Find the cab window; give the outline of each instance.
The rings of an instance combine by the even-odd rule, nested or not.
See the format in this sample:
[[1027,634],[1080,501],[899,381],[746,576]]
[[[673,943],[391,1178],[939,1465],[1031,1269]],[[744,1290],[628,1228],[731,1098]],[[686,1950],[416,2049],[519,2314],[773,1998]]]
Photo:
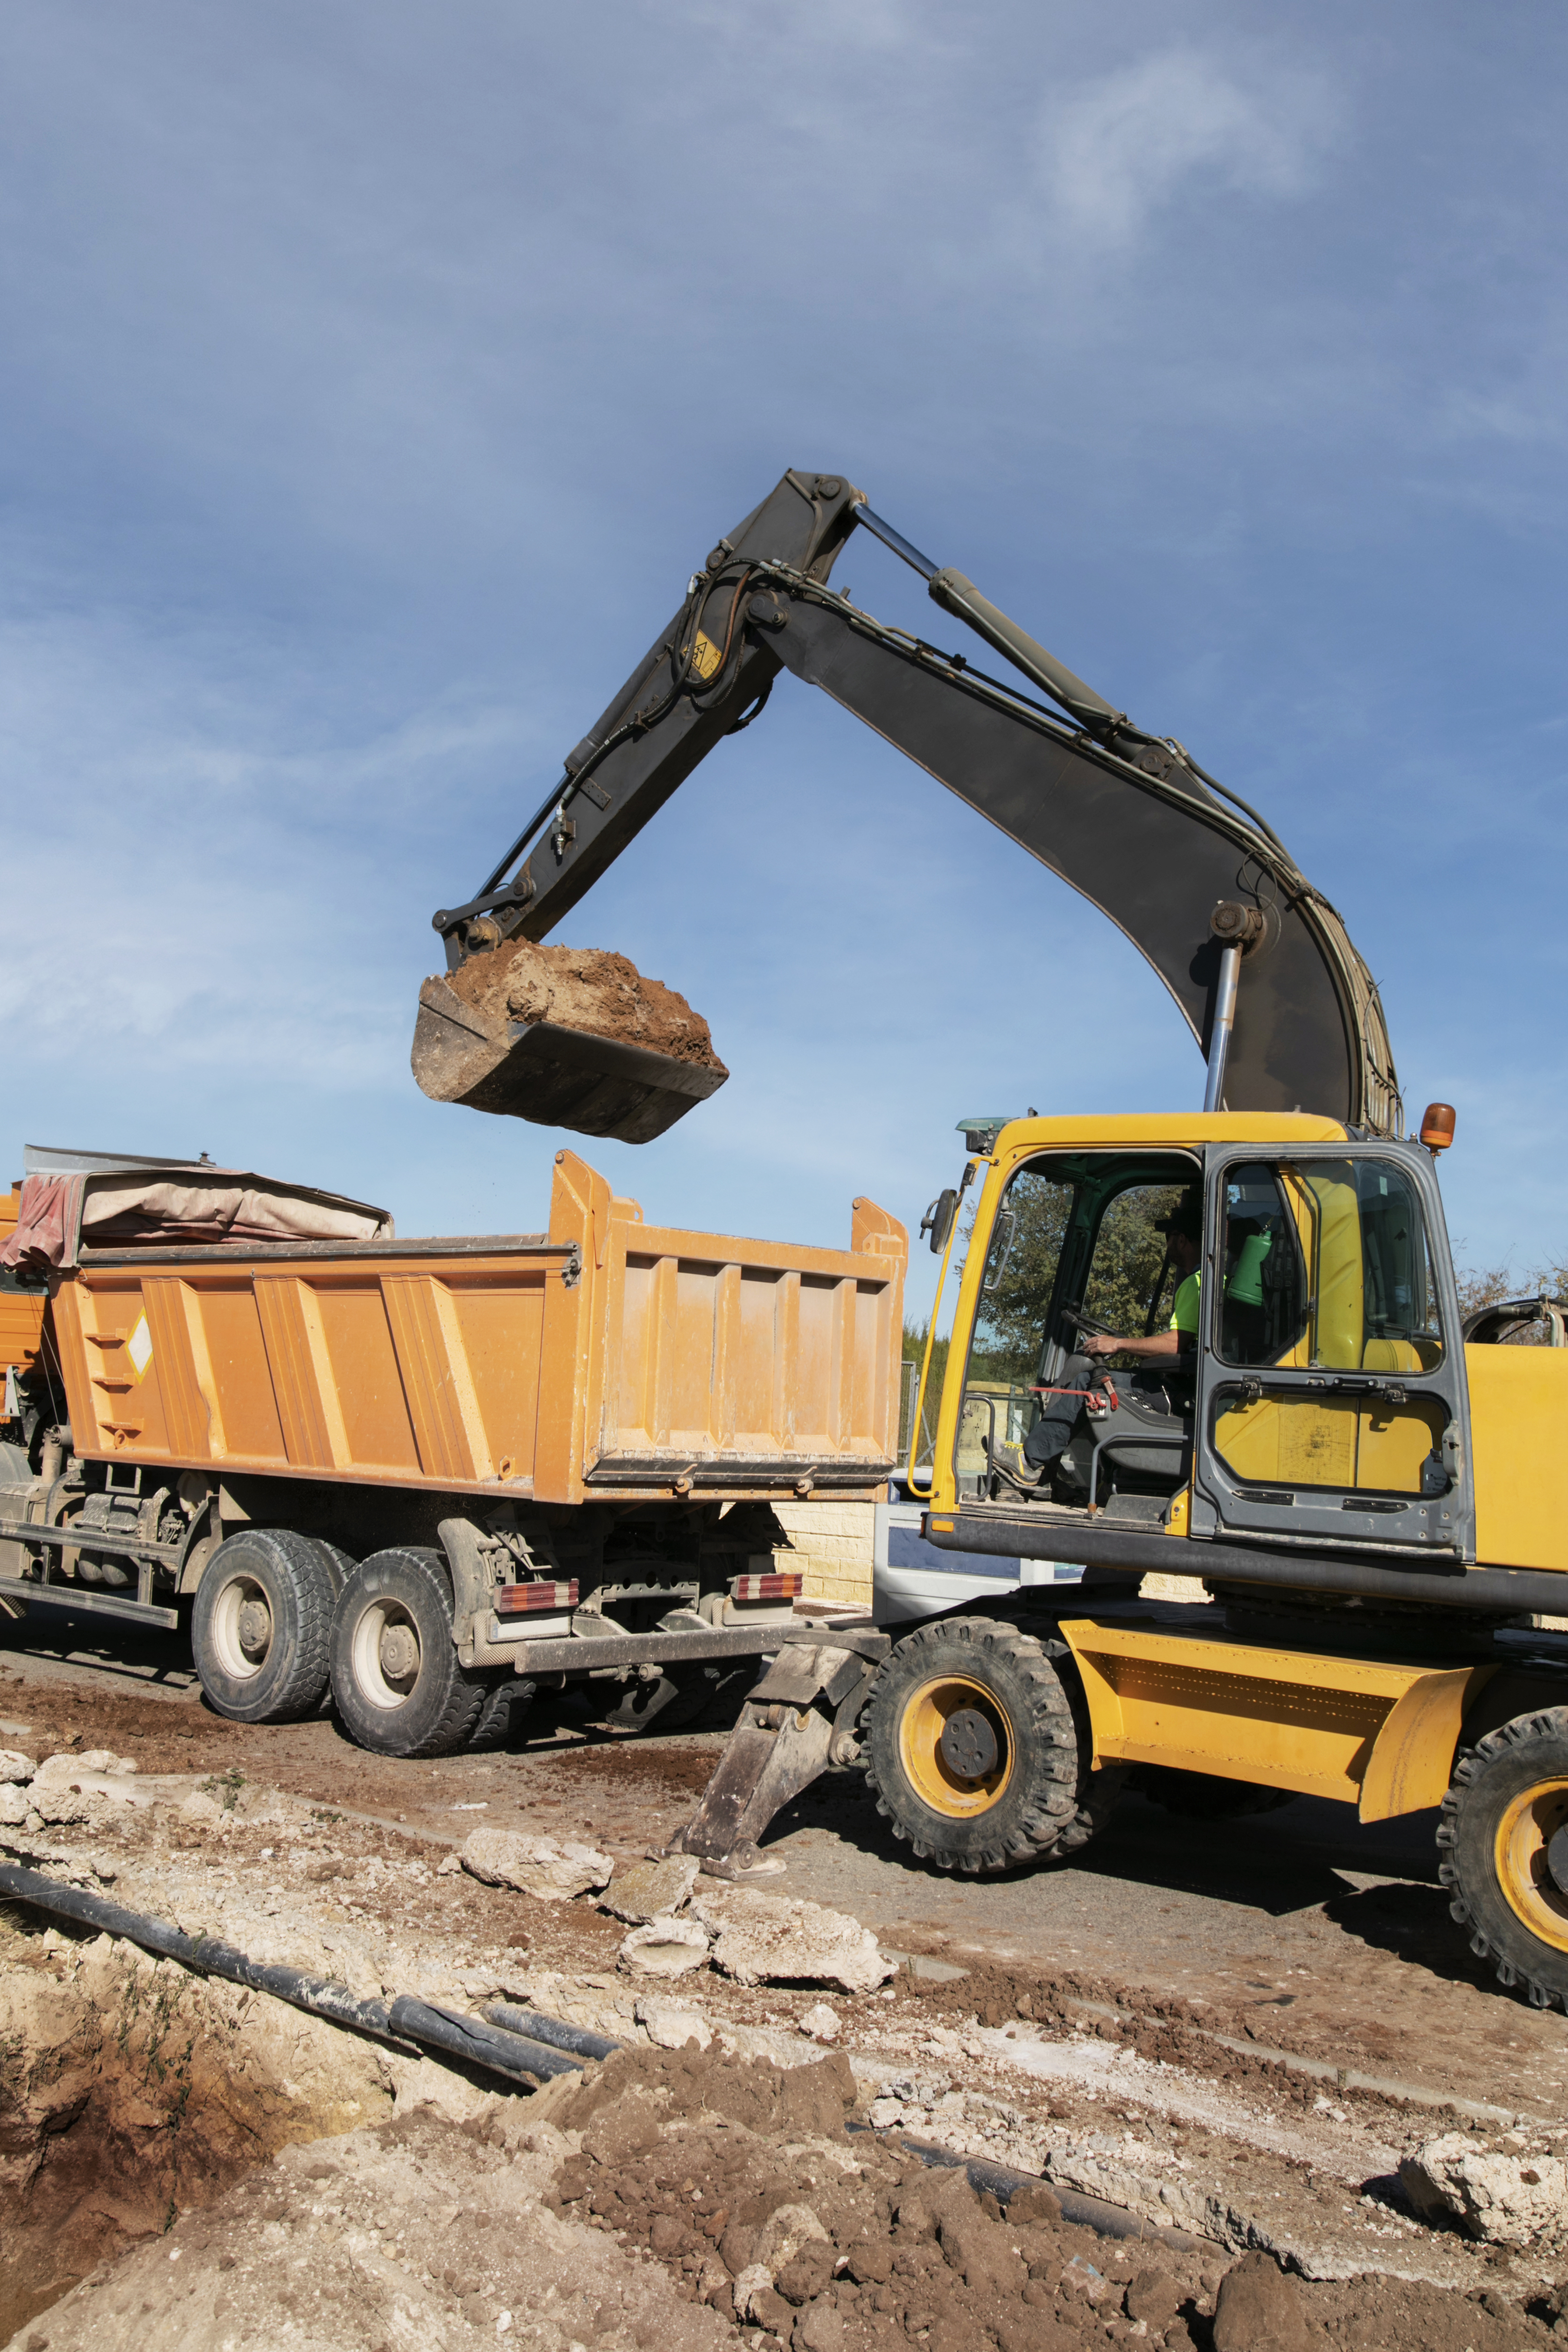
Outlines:
[[1392,1372],[1432,1370],[1442,1360],[1443,1340],[1426,1224],[1414,1186],[1398,1163],[1369,1157],[1301,1160],[1234,1168],[1226,1173],[1225,1278],[1219,1321],[1219,1353],[1231,1363]]
[[1113,1331],[1129,1336],[1149,1336],[1169,1326],[1178,1281],[1167,1236],[1157,1225],[1183,1201],[1188,1187],[1169,1183],[1134,1183],[1119,1192],[1107,1204],[1100,1218],[1083,1299],[1084,1310]]
[[1244,1365],[1275,1365],[1294,1360],[1307,1329],[1309,1297],[1296,1223],[1289,1211],[1275,1168],[1263,1164],[1232,1167],[1225,1175],[1221,1262],[1223,1272],[1217,1350],[1226,1362]]
[[978,1410],[984,1399],[984,1423],[1006,1444],[1021,1444],[1036,1414],[1034,1394],[1046,1326],[1078,1188],[1072,1179],[1026,1165],[1012,1179],[994,1227],[971,1347],[966,1387]]

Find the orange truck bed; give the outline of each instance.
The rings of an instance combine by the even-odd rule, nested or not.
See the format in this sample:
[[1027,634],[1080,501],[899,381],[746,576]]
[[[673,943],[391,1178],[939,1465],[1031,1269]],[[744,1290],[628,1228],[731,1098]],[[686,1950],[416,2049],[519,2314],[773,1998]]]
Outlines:
[[850,1249],[842,1252],[655,1227],[573,1152],[557,1154],[548,1235],[446,1240],[199,1244],[93,1250],[55,1280],[53,1314],[77,1453],[110,1461],[487,1494],[563,1504],[691,1496],[769,1498],[787,1492],[871,1496],[895,1464],[906,1231],[869,1201],[854,1202]]
[[[31,1370],[38,1359],[44,1317],[47,1303],[47,1293],[37,1281],[26,1281],[5,1269],[0,1269],[0,1378],[7,1371],[24,1372]],[[20,1187],[13,1184],[8,1192],[0,1194],[0,1243],[15,1230],[19,1212]]]

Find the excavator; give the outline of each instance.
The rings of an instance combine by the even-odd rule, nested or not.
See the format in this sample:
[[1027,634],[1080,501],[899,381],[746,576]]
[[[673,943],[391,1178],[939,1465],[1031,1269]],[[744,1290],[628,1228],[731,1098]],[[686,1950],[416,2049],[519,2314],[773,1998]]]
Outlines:
[[[1378,991],[1340,918],[1262,818],[1172,739],[1148,733],[1067,668],[957,571],[928,561],[842,475],[793,470],[693,571],[679,608],[478,892],[434,916],[450,971],[514,938],[543,940],[710,750],[760,718],[781,669],[821,688],[1100,908],[1158,971],[1206,1059],[1205,1104],[1189,1115],[969,1117],[960,1180],[938,1193],[921,1228],[941,1262],[907,1473],[937,1549],[1023,1560],[1026,1581],[1004,1605],[945,1613],[902,1635],[842,1623],[782,1647],[747,1702],[700,1806],[676,1843],[723,1875],[765,1868],[760,1840],[779,1809],[826,1768],[863,1769],[896,1832],[934,1868],[999,1874],[1078,1852],[1130,1786],[1177,1812],[1218,1820],[1324,1795],[1373,1822],[1430,1811],[1453,1916],[1505,1986],[1568,2007],[1568,1362],[1561,1304],[1542,1300],[1462,1320],[1436,1173],[1455,1114],[1435,1103],[1409,1136]],[[712,1088],[668,1058],[536,1023],[480,1041],[435,982],[422,1002],[414,1060],[426,1091],[490,1109],[640,1141],[665,1130]],[[881,541],[1012,675],[875,620],[828,583],[854,531]],[[1029,1562],[1083,1562],[1079,1587],[1028,1584]]]

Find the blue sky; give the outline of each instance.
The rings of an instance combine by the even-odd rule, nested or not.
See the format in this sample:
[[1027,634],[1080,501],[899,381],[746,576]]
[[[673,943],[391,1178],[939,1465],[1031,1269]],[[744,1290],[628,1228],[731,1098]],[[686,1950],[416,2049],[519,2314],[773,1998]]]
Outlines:
[[[557,1134],[425,1102],[405,1066],[418,980],[437,962],[430,910],[468,894],[672,607],[694,562],[792,466],[847,472],[919,546],[965,571],[1083,677],[1261,806],[1354,935],[1383,984],[1408,1103],[1452,1098],[1460,1130],[1444,1181],[1468,1260],[1568,1255],[1563,1066],[1564,92],[1568,20],[1540,5],[1274,5],[810,0],[773,11],[684,0],[592,0],[565,10],[500,0],[14,0],[0,25],[0,740],[7,855],[0,976],[6,1139],[212,1154],[383,1201],[405,1232],[522,1229],[542,1222]],[[707,1012],[733,1077],[712,1104],[651,1147],[582,1146],[661,1221],[838,1241],[858,1192],[911,1219],[953,1171],[963,1112],[1195,1107],[1202,1065],[1156,980],[1102,919],[842,713],[786,677],[762,724],[716,753],[567,923],[564,938],[624,950]],[[872,612],[956,639],[893,558],[862,540],[837,574]]]

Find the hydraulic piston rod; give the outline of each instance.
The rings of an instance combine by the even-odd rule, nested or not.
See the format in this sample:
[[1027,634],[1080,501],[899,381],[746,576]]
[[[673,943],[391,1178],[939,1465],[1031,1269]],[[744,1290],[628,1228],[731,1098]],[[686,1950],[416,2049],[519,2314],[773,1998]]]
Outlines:
[[1205,1112],[1222,1109],[1226,1061],[1235,1019],[1242,948],[1238,942],[1222,948],[1208,1057],[1208,1066],[1204,1107]]

